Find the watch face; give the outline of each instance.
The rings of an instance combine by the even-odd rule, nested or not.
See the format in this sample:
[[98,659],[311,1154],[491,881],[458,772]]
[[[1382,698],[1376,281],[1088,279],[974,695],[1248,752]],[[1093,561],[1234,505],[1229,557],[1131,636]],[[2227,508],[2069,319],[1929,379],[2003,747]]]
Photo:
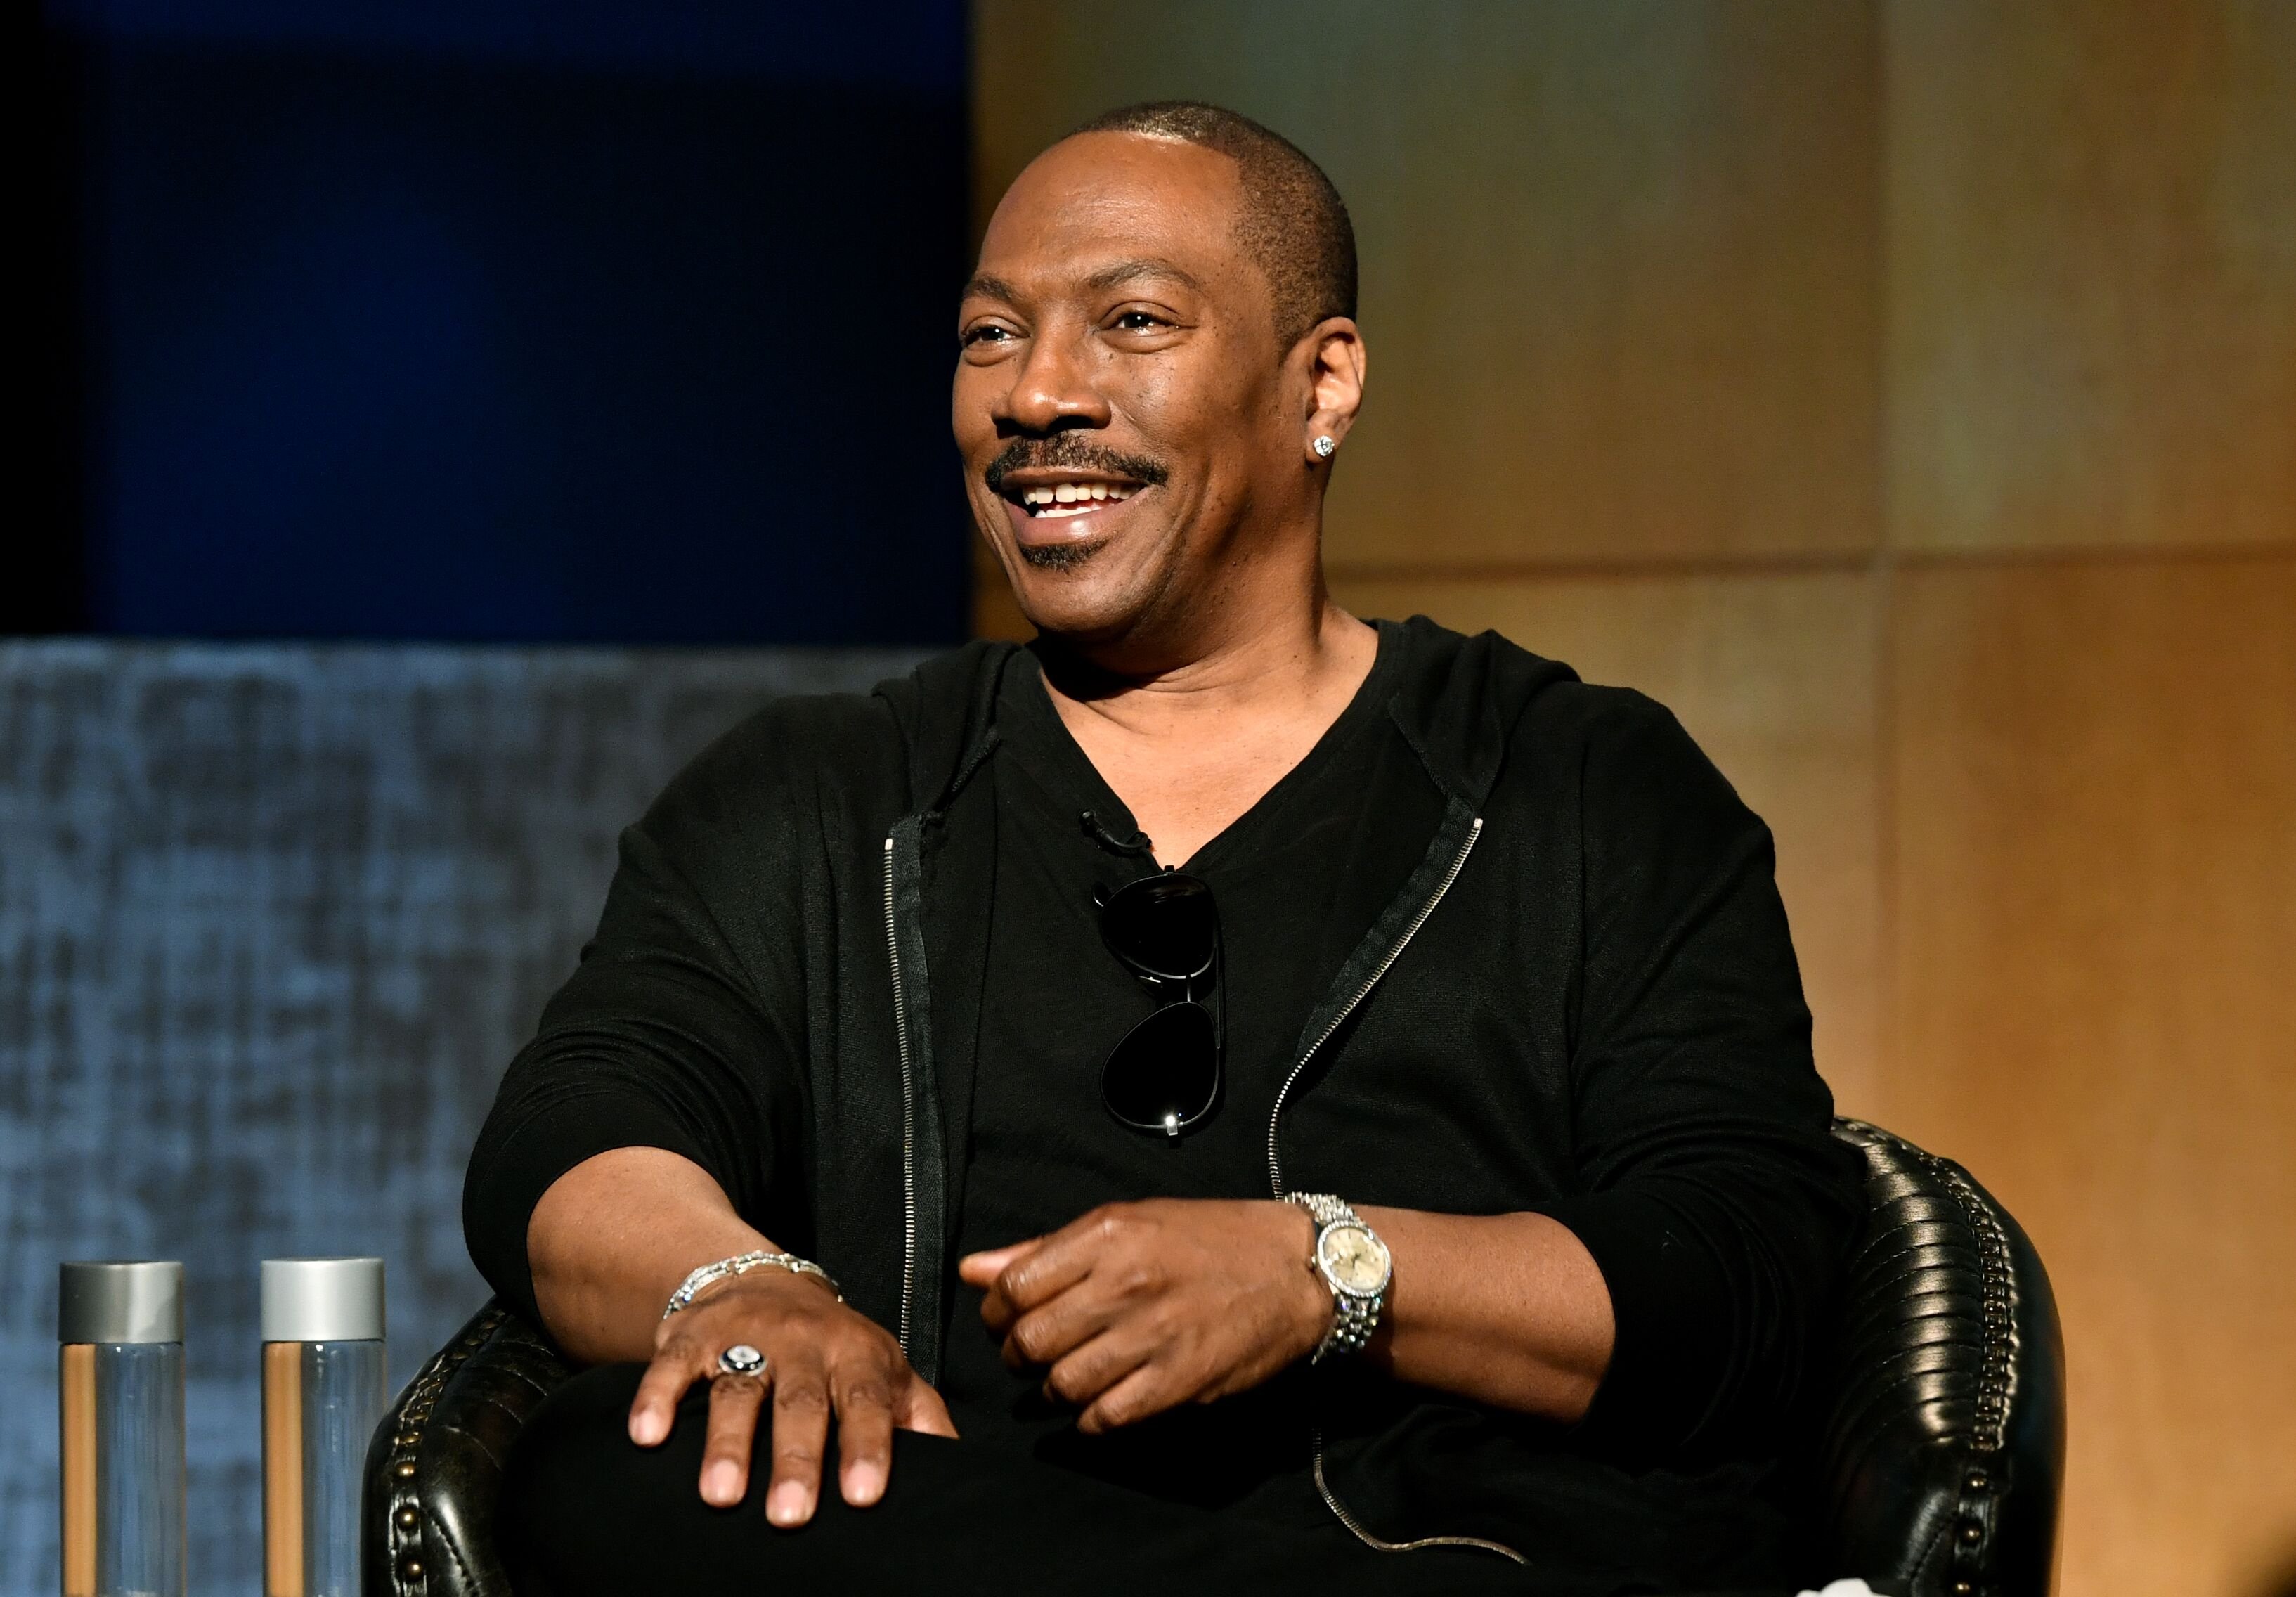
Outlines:
[[1341,1289],[1358,1297],[1374,1296],[1387,1285],[1391,1259],[1385,1245],[1365,1227],[1343,1224],[1326,1229],[1319,1241],[1318,1256],[1324,1271]]

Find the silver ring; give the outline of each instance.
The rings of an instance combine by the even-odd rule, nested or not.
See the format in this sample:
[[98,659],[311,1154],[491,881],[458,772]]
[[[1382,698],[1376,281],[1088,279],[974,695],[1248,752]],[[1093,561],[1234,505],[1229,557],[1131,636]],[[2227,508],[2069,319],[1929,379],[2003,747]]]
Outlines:
[[737,1344],[725,1349],[718,1357],[718,1373],[723,1377],[745,1378],[761,1377],[767,1367],[767,1359],[759,1350],[747,1344]]

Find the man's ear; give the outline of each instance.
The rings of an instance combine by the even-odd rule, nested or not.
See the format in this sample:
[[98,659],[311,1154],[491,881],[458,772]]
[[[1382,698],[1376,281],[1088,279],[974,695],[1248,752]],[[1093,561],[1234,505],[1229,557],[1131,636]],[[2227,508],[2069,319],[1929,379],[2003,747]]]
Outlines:
[[[1300,342],[1308,362],[1308,391],[1304,444],[1312,458],[1326,459],[1346,438],[1362,406],[1367,357],[1360,331],[1352,318],[1333,317],[1318,323]],[[1330,449],[1315,446],[1313,440],[1329,438]]]

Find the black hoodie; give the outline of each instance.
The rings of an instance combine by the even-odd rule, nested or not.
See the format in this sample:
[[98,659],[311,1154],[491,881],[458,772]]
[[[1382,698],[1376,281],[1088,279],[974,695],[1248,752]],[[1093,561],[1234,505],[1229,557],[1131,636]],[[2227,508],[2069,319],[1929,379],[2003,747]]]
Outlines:
[[[1332,1502],[1385,1539],[1459,1533],[1520,1543],[1640,1533],[1635,1565],[1704,1574],[1745,1522],[1813,1362],[1862,1204],[1856,1155],[1834,1142],[1765,828],[1664,710],[1633,692],[1595,687],[1488,633],[1470,639],[1417,618],[1389,712],[1443,801],[1420,865],[1349,959],[1302,1033],[1293,1083],[1267,1132],[1269,1190],[1343,1190],[1352,1202],[1461,1213],[1546,1212],[1581,1239],[1605,1276],[1618,1329],[1613,1361],[1588,1419],[1568,1430],[1344,1371],[1318,1382],[1319,1454]],[[993,783],[973,780],[998,746],[992,707],[1014,646],[981,643],[931,661],[872,694],[777,701],[715,743],[627,832],[597,935],[510,1070],[473,1156],[463,1206],[472,1257],[505,1301],[536,1318],[524,1231],[543,1190],[579,1161],[616,1146],[660,1146],[709,1169],[751,1224],[832,1271],[856,1307],[897,1330],[914,1368],[935,1379],[947,1329],[999,825]],[[1336,1072],[1394,1074],[1414,1109],[1369,1131],[1318,1115],[1316,1085]]]

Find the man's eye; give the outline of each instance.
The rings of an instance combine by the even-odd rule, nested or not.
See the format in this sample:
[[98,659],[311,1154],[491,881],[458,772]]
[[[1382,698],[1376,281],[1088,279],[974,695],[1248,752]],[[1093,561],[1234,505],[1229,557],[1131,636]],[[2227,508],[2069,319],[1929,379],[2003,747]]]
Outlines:
[[1012,336],[1009,330],[1000,326],[990,325],[968,330],[963,336],[962,342],[967,346],[990,342],[1005,342]]
[[1166,325],[1162,319],[1148,312],[1136,310],[1125,313],[1118,317],[1115,325],[1119,329],[1130,332],[1149,332]]

